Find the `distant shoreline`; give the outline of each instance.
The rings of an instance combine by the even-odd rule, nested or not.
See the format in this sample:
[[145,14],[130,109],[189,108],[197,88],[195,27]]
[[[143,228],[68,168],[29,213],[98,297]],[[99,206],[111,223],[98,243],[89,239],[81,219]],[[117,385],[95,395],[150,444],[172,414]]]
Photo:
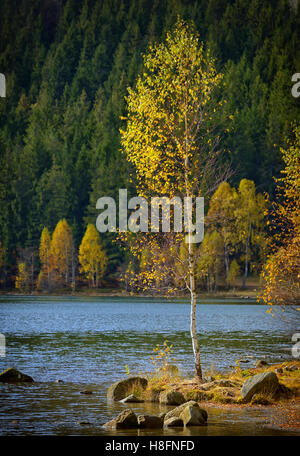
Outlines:
[[[19,293],[14,290],[10,291],[6,290],[0,290],[0,296],[24,296],[47,297],[45,296],[54,297],[64,296],[77,297],[123,297],[146,298],[183,299],[189,299],[189,294],[162,295],[158,294],[153,295],[147,294],[130,293],[125,291],[120,290],[112,291],[111,289],[104,291],[96,290],[85,290],[73,292],[69,290],[58,290],[51,292],[39,292],[35,291],[32,293]],[[213,293],[199,293],[197,296],[198,299],[253,299],[257,300],[257,291],[249,290],[245,290],[221,291]]]

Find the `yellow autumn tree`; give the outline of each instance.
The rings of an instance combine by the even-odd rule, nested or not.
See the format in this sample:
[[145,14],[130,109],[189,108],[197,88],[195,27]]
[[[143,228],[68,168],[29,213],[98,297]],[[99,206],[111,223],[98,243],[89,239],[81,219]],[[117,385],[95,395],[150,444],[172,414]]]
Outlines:
[[50,273],[54,283],[58,286],[64,285],[69,286],[74,280],[73,273],[72,275],[73,270],[72,266],[74,261],[74,249],[72,231],[71,227],[65,219],[58,221],[53,233],[50,248]]
[[[216,71],[214,61],[199,39],[194,29],[179,18],[173,29],[168,33],[164,42],[150,47],[144,58],[144,72],[138,77],[135,88],[130,88],[127,100],[127,123],[126,130],[121,132],[121,144],[129,162],[134,165],[137,181],[137,191],[140,196],[156,196],[172,198],[174,196],[193,198],[200,196],[206,197],[212,186],[217,186],[224,178],[219,175],[218,150],[222,101],[218,102],[213,95],[215,88],[221,83],[222,75]],[[130,250],[139,258],[146,245],[151,252],[148,268],[144,268],[144,275],[139,287],[146,289],[166,284],[166,288],[170,289],[171,278],[176,276],[176,261],[180,262],[184,271],[182,280],[190,294],[191,305],[190,328],[196,375],[201,381],[202,375],[200,352],[196,329],[196,309],[197,299],[195,281],[196,261],[195,257],[197,250],[192,242],[187,242],[187,252],[184,259],[180,258],[180,247],[185,238],[181,233],[144,233],[135,236],[136,243],[130,241]],[[168,252],[168,256],[176,260],[170,261],[165,257],[164,252]],[[168,281],[161,280],[162,274]]]
[[106,254],[101,245],[100,236],[97,230],[93,224],[88,224],[79,249],[79,262],[81,266],[81,271],[89,281],[89,286],[98,287],[100,279],[104,276],[108,262]]
[[219,234],[223,243],[223,254],[225,270],[225,278],[227,286],[229,286],[230,255],[232,255],[235,251],[237,243],[237,239],[235,221],[235,212],[237,201],[237,191],[227,182],[221,183],[216,191],[213,195],[210,201],[209,208],[206,219],[206,223],[210,229],[217,231]]
[[299,305],[300,301],[300,125],[293,127],[293,139],[287,141],[288,148],[281,148],[282,157],[285,167],[282,171],[282,178],[276,179],[277,185],[277,202],[272,206],[276,208],[269,212],[270,223],[272,230],[273,238],[272,251],[262,273],[263,283],[263,291],[259,298],[270,306],[269,311],[273,311],[273,305],[279,305],[284,309],[294,310],[298,319],[300,315],[300,309]]
[[197,263],[197,277],[200,279],[206,279],[207,285],[207,289],[210,293],[213,289],[217,290],[218,285],[221,266],[222,261],[224,257],[224,246],[222,237],[219,232],[215,230],[211,232],[207,232],[204,237],[200,250],[201,250],[201,254]]
[[50,288],[50,280],[51,258],[51,236],[47,227],[44,227],[41,236],[39,250],[39,256],[41,265],[41,269],[38,277],[37,284],[37,289],[44,288]]
[[235,214],[235,227],[237,238],[240,244],[240,248],[242,253],[241,257],[242,257],[244,264],[244,270],[242,282],[242,286],[245,287],[249,271],[249,266],[251,259],[252,251],[254,248],[263,249],[265,242],[265,234],[264,236],[266,203],[264,196],[256,191],[255,183],[253,181],[246,179],[242,179],[239,184]]
[[21,291],[28,291],[29,287],[30,275],[28,268],[25,262],[19,262],[18,265],[18,271],[16,277],[15,284],[15,288]]

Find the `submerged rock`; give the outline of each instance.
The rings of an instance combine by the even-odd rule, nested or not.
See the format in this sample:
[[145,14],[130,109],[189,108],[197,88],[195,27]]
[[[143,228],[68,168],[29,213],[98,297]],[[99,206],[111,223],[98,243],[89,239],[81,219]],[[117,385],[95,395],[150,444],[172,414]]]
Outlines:
[[277,376],[274,372],[266,372],[259,374],[255,375],[252,377],[247,379],[244,383],[241,390],[241,396],[245,402],[249,402],[255,394],[259,393],[263,393],[269,395],[274,395],[278,392],[279,388],[279,384]]
[[34,382],[33,378],[28,375],[24,374],[17,370],[13,368],[9,368],[4,371],[0,373],[0,382],[10,383],[25,382]]
[[120,401],[120,402],[125,403],[141,403],[145,401],[143,400],[138,398],[132,394],[128,396]]
[[110,400],[119,401],[127,397],[128,395],[133,393],[134,389],[145,390],[148,384],[148,380],[146,378],[138,377],[130,377],[123,380],[118,381],[109,387],[107,394],[107,398]]
[[138,422],[138,426],[141,428],[162,428],[163,426],[163,419],[158,416],[152,415],[139,415],[137,418]]
[[79,392],[81,393],[79,394],[91,395],[94,393],[90,390],[83,390]]
[[184,403],[186,401],[182,393],[179,392],[174,390],[169,390],[165,391],[162,391],[159,396],[159,401],[161,404],[172,405],[180,405]]

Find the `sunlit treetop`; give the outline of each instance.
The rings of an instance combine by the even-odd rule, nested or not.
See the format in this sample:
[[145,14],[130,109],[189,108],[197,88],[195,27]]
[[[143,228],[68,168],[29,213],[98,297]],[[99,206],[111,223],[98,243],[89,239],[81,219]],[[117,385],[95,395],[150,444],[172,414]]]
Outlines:
[[126,131],[121,130],[122,139],[121,143],[129,161],[134,164],[137,176],[139,193],[144,194],[148,192],[171,196],[175,194],[199,194],[201,185],[205,180],[205,164],[208,158],[216,149],[220,137],[215,132],[218,121],[216,113],[223,104],[212,101],[212,93],[222,80],[222,74],[217,73],[212,57],[204,48],[193,28],[181,20],[178,20],[173,30],[168,33],[164,42],[150,47],[144,57],[144,71],[138,78],[134,89],[130,88],[127,99],[128,113]]

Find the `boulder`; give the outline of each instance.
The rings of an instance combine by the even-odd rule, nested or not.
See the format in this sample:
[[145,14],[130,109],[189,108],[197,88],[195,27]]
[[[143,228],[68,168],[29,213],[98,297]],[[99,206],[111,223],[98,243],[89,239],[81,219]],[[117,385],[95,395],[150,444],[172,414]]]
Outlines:
[[148,384],[148,380],[146,378],[138,377],[130,377],[123,380],[117,382],[110,386],[107,392],[107,398],[110,400],[119,401],[127,397],[128,395],[133,393],[134,389],[145,390]]
[[163,419],[158,416],[152,415],[139,415],[137,418],[138,422],[138,426],[141,428],[162,428],[163,426]]
[[174,390],[165,390],[167,391],[162,391],[159,396],[159,401],[161,404],[172,405],[180,405],[184,403],[186,401],[182,393],[179,392]]
[[104,424],[104,426],[113,429],[118,429],[137,428],[138,426],[138,422],[137,417],[133,411],[129,409],[127,409],[122,412],[114,419]]
[[25,374],[24,374],[17,370],[13,368],[9,368],[4,371],[0,373],[0,382],[10,383],[25,382],[34,382],[33,378]]
[[180,415],[184,409],[184,408],[188,406],[197,407],[206,418],[207,420],[207,413],[204,409],[200,409],[198,403],[192,400],[187,402],[186,402],[170,411],[165,415],[165,421],[173,417],[180,417]]
[[169,418],[170,419],[164,421],[164,426],[167,427],[183,427],[184,425],[184,423],[181,418],[175,417],[176,416]]
[[143,400],[138,398],[132,394],[128,396],[120,401],[120,402],[125,403],[141,403],[145,401]]
[[264,367],[269,366],[268,362],[264,360],[258,360],[255,365],[256,368],[260,368]]
[[266,372],[259,374],[255,375],[247,379],[244,383],[241,390],[241,394],[242,398],[245,402],[249,402],[252,398],[254,394],[260,393],[264,393],[270,395],[275,395],[279,388],[279,384],[277,376],[274,372]]
[[205,425],[207,421],[207,412],[194,405],[189,405],[184,408],[179,417],[183,422],[185,426],[196,426]]

